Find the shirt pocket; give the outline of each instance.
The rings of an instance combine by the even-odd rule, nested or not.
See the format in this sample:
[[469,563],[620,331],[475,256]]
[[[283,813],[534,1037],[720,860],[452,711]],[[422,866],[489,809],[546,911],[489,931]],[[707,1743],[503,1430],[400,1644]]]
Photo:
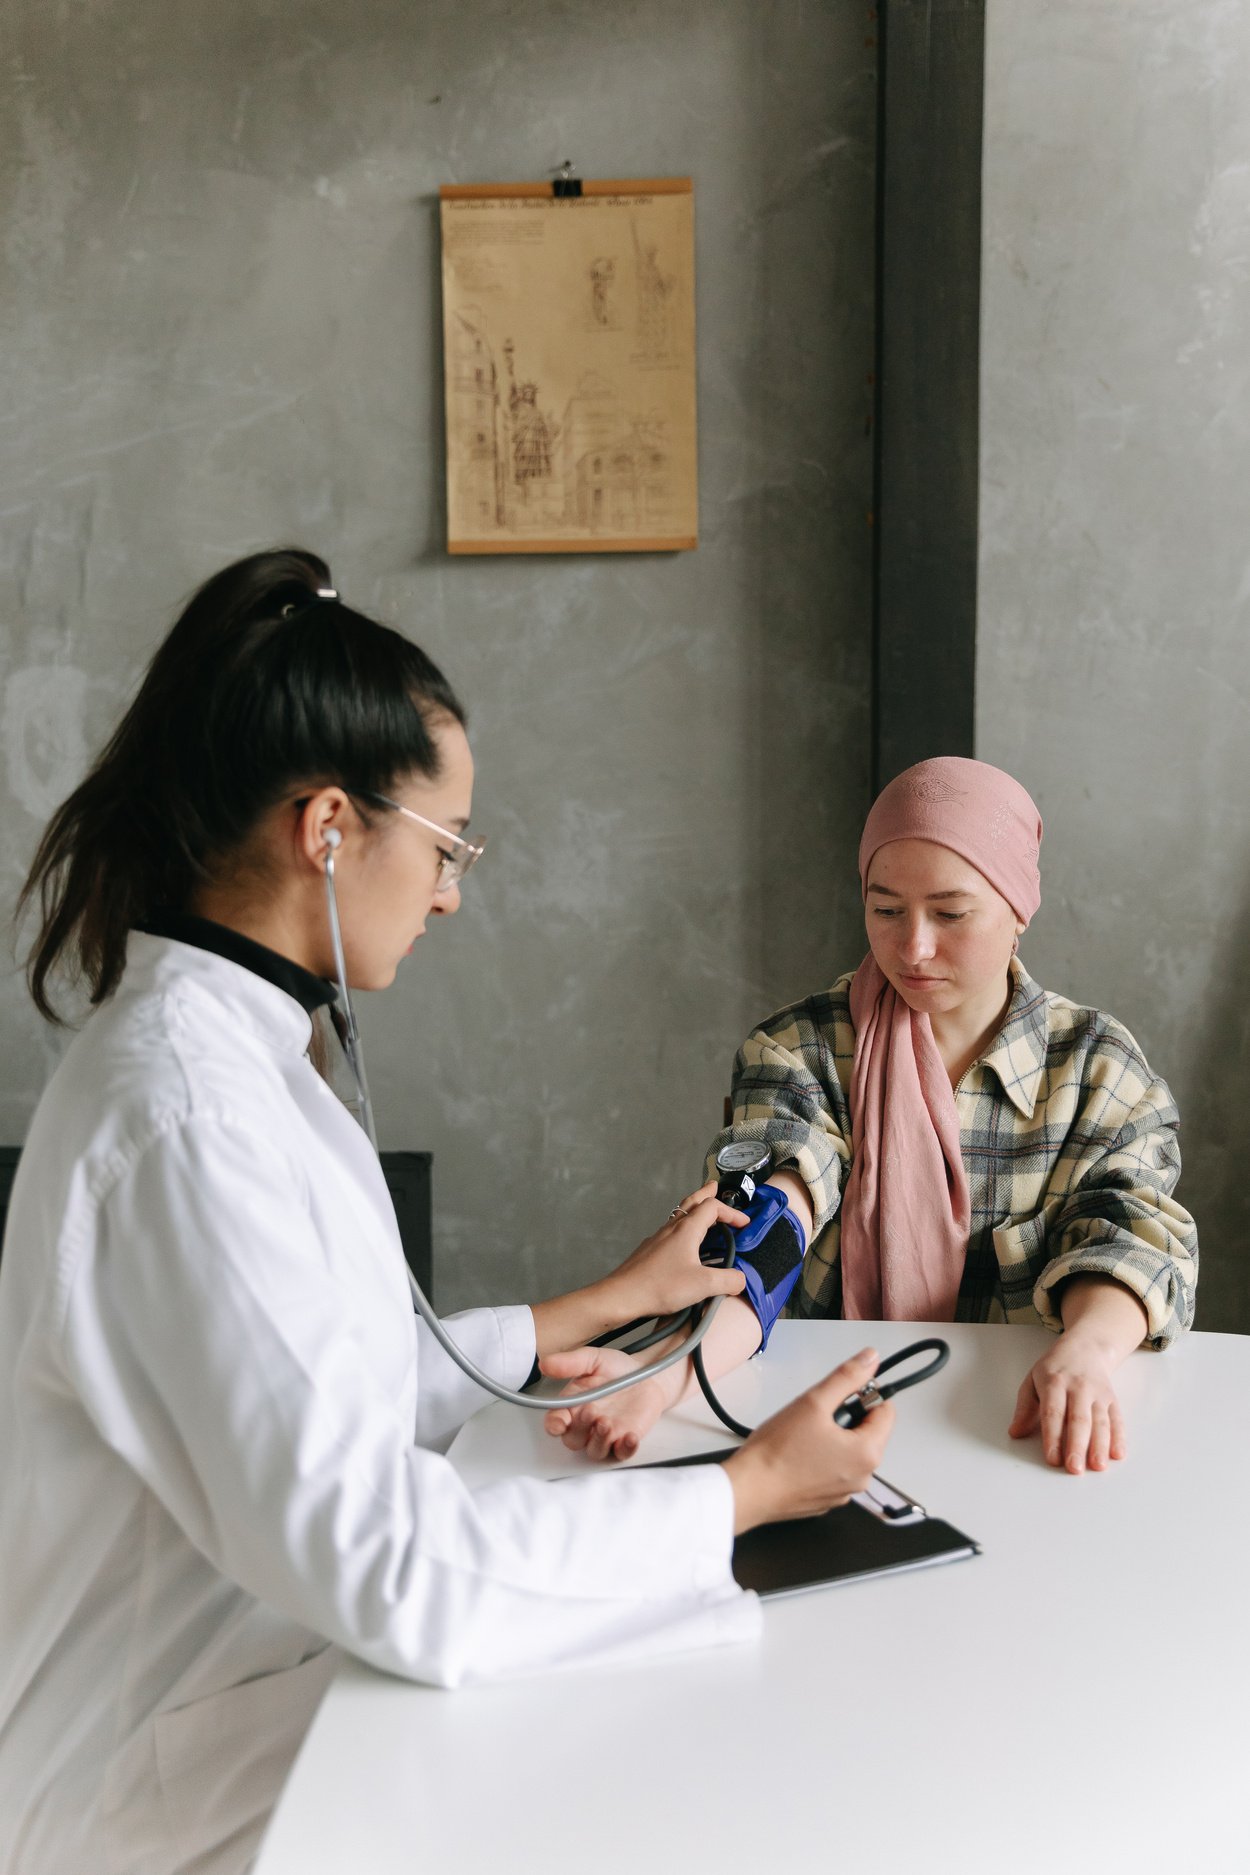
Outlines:
[[1033,1293],[1046,1261],[1047,1216],[1044,1210],[1019,1222],[1008,1219],[993,1228],[992,1237],[998,1265],[1004,1315],[1008,1322],[1037,1324],[1040,1318],[1033,1301]]
[[239,1875],[257,1850],[274,1805],[341,1656],[329,1647],[294,1668],[256,1678],[158,1716],[155,1726],[157,1768],[168,1825],[180,1866],[193,1861],[197,1875]]

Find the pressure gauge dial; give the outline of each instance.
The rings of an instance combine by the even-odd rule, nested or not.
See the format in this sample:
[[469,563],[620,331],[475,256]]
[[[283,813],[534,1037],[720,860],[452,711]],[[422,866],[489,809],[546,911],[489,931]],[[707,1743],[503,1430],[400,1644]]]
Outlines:
[[718,1188],[717,1195],[720,1200],[739,1209],[748,1204],[755,1195],[757,1181],[766,1174],[771,1161],[771,1149],[760,1141],[729,1141],[716,1154]]
[[724,1178],[734,1176],[753,1175],[767,1167],[771,1158],[771,1149],[757,1141],[731,1141],[718,1150],[715,1161],[718,1173]]

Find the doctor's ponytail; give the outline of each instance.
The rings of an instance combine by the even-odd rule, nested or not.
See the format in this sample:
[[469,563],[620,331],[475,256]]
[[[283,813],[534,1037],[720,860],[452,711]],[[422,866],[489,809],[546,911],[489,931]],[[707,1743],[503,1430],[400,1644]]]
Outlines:
[[41,923],[26,965],[32,997],[45,1018],[61,1021],[49,995],[49,977],[58,972],[86,984],[93,1006],[108,997],[121,979],[128,932],[160,911],[185,909],[192,893],[286,793],[306,783],[334,782],[359,795],[386,793],[406,774],[437,775],[440,755],[430,728],[442,717],[464,722],[464,710],[437,666],[404,636],[337,601],[326,564],[310,552],[290,549],[253,555],[217,573],[194,595],[153,657],[130,708],[85,779],[56,812],[42,837],[18,902],[18,915],[37,898]]

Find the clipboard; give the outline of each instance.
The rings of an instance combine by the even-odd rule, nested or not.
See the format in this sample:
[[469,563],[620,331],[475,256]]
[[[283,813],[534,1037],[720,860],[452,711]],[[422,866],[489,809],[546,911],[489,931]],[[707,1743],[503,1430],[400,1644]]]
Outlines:
[[[875,1474],[869,1489],[822,1516],[761,1525],[735,1539],[732,1570],[738,1585],[769,1599],[883,1575],[896,1574],[971,1558],[982,1553],[980,1544],[945,1521],[930,1517],[923,1506]],[[660,1462],[654,1469],[722,1461],[734,1448],[723,1449]]]

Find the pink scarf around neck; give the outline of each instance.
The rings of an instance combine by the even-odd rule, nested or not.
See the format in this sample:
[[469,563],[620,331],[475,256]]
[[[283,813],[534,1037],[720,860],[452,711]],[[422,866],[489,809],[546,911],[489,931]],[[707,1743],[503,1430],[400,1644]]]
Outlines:
[[850,1101],[853,1124],[853,1162],[842,1205],[841,1252],[844,1316],[848,1319],[953,1320],[965,1260],[970,1221],[969,1191],[961,1154],[959,1121],[949,1077],[934,1040],[928,1015],[911,1010],[868,955],[855,974],[849,995],[856,1040]]

